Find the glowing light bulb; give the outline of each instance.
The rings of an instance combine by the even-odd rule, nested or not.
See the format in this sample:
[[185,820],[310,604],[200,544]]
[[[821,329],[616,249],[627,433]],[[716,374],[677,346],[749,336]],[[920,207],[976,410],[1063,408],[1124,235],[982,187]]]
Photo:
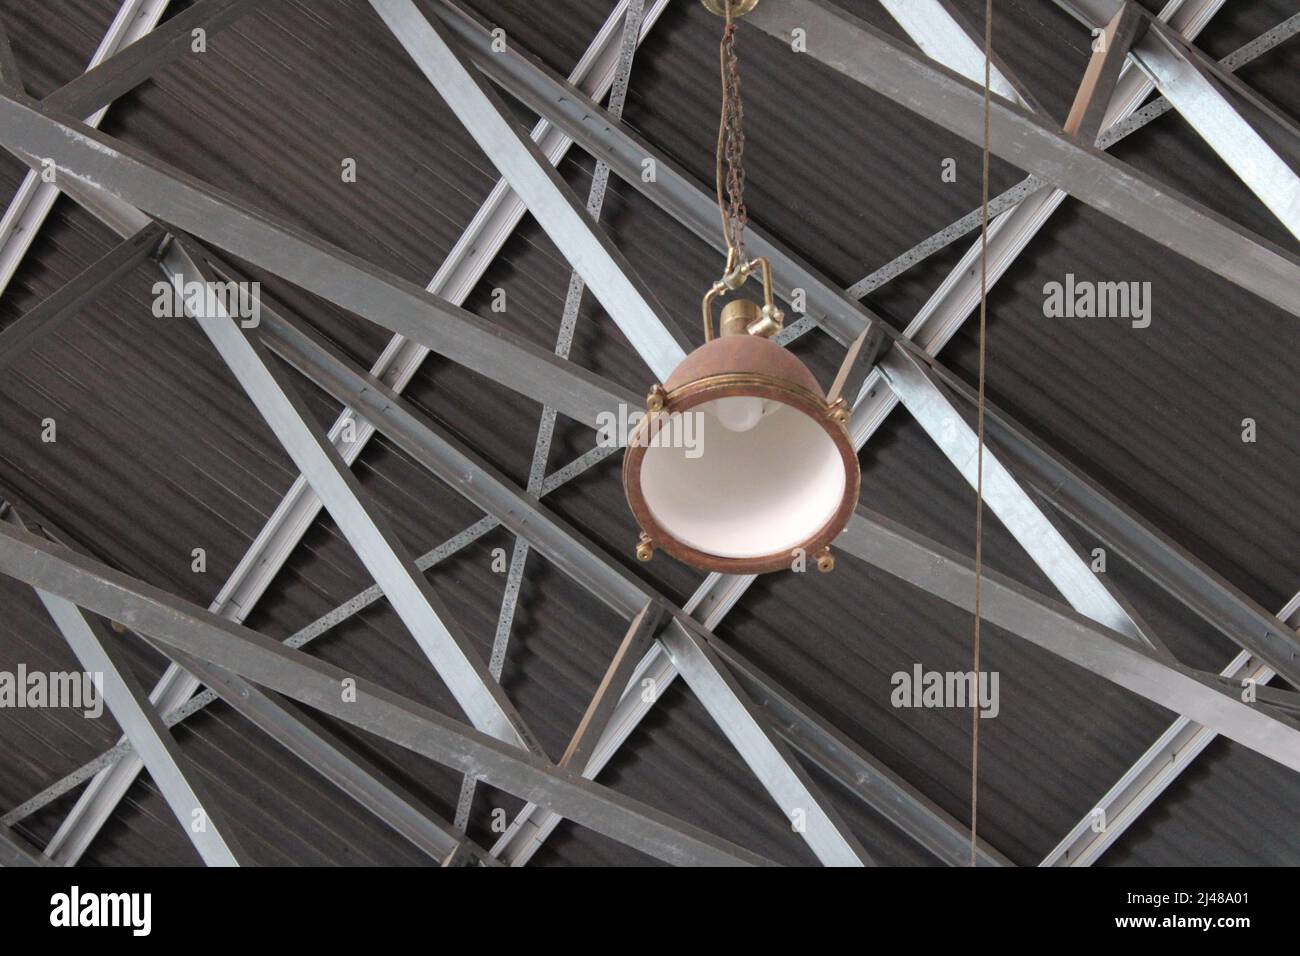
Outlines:
[[711,403],[713,412],[723,426],[732,432],[747,432],[756,426],[763,416],[763,402],[761,398],[745,396],[732,396],[717,399]]

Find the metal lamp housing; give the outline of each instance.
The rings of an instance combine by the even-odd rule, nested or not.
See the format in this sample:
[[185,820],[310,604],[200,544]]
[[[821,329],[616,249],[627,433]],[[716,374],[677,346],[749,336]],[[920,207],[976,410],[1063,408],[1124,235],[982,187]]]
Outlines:
[[[724,312],[724,333],[689,354],[664,384],[651,392],[648,413],[630,438],[623,464],[625,494],[644,535],[637,555],[646,561],[655,548],[697,568],[726,573],[764,573],[815,562],[822,571],[833,566],[828,546],[847,525],[858,497],[861,471],[845,426],[847,415],[843,401],[829,402],[811,372],[793,354],[764,336],[728,330]],[[717,405],[719,400],[749,399],[739,410]],[[696,446],[677,440],[684,434],[696,437]],[[754,423],[756,403],[761,403],[761,417]],[[695,416],[685,428],[682,416]]]

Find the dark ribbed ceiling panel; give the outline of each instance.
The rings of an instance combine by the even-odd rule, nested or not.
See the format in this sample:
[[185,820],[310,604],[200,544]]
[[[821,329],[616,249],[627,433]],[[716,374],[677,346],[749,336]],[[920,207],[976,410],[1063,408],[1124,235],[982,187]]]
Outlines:
[[[1300,583],[1295,319],[1069,199],[991,294],[988,345],[990,397],[1255,600],[1276,611]],[[104,130],[413,282],[429,280],[495,182],[497,173],[362,0],[270,3],[116,104]],[[0,384],[0,480],[121,568],[206,607],[296,477],[291,464],[195,327],[150,316],[152,273],[142,268],[9,371]],[[835,280],[848,286],[978,205],[979,150],[742,25],[751,217]],[[833,574],[762,578],[717,632],[959,821],[969,814],[969,713],[890,707],[892,672],[970,667],[971,617],[846,557]],[[1002,714],[981,724],[980,834],[1018,864],[1036,864],[1174,717],[995,628],[984,629],[984,665],[1001,673]],[[258,863],[356,864],[425,862],[414,849],[220,704],[178,734]],[[810,863],[810,853],[687,688],[678,681],[609,767],[601,781],[786,864]],[[1298,863],[1296,775],[1238,746],[1218,741],[1105,858],[1107,864]],[[530,556],[503,684],[553,757],[563,750],[624,631],[618,618],[537,555]],[[626,120],[702,183],[712,178],[717,22],[691,0],[674,0],[636,58]],[[951,546],[973,551],[974,497],[913,422],[897,411],[863,453],[863,502]],[[447,361],[431,357],[407,390],[415,406],[521,483],[526,479],[541,407]],[[698,342],[698,297],[722,266],[714,251],[616,180],[604,205],[604,225],[664,306]],[[547,348],[555,343],[570,269],[537,224],[527,216],[465,306]],[[1066,114],[1088,55],[1086,31],[1049,3],[998,0],[994,41],[1003,59],[1057,121]],[[247,623],[284,639],[371,585],[331,520],[319,519]],[[1114,154],[1279,243],[1295,244],[1172,113],[1130,138]],[[10,808],[114,742],[116,726],[62,712],[24,712],[0,721],[0,803]],[[454,703],[390,608],[380,600],[311,644],[310,653],[458,717]],[[380,438],[355,467],[364,488],[410,550],[422,554],[479,519],[476,511]],[[61,1],[1,9],[32,93],[45,94],[82,69],[116,4]],[[702,576],[663,558],[638,566],[615,456],[547,500],[614,559],[681,602]],[[109,249],[108,230],[62,200],[0,306],[3,327]],[[476,1],[469,5],[558,72],[567,73],[607,13],[608,3]],[[96,865],[199,862],[152,783],[142,777],[85,860]],[[498,529],[436,567],[428,578],[486,657],[505,585],[491,558],[513,540]],[[1043,284],[1068,273],[1152,282],[1153,324],[1044,318]],[[1112,560],[1111,577],[1186,663],[1217,671],[1234,649],[1124,563]],[[70,667],[71,656],[29,591],[1,580],[0,666]],[[374,360],[388,334],[250,266],[275,304],[313,323],[362,364]],[[572,359],[639,392],[652,377],[590,294],[579,319]],[[344,730],[349,740],[443,816],[454,813],[459,778],[386,742]],[[879,289],[867,302],[900,326],[912,318],[973,236]],[[934,861],[834,784],[817,778],[866,847],[880,862],[922,866]],[[541,865],[647,864],[641,854],[566,822],[534,860]],[[1226,4],[1201,43],[1220,57],[1295,11],[1286,0]],[[1294,114],[1295,40],[1242,71],[1246,80]],[[990,566],[1054,593],[1002,528],[990,520],[985,551]],[[794,347],[826,383],[841,351],[816,332]],[[550,462],[553,469],[591,448],[591,433],[561,420]],[[942,355],[969,380],[976,365],[972,323]],[[67,797],[25,823],[26,833],[47,840],[72,802]],[[575,149],[560,170],[583,199],[593,161]],[[490,808],[519,801],[487,790],[471,832],[489,843]],[[844,7],[901,37],[875,2],[842,0]],[[298,379],[322,428],[338,407]],[[130,645],[143,681],[157,676],[158,656]],[[52,414],[60,425],[57,445],[39,442],[39,420]],[[994,161],[994,193],[1023,175]],[[0,187],[12,191],[22,169],[3,158]],[[1258,419],[1259,442],[1240,442],[1240,420]],[[189,571],[193,547],[208,549],[208,573]],[[957,159],[958,182],[940,183],[940,161]],[[358,182],[341,182],[342,158],[357,159]],[[493,289],[506,291],[507,313],[492,312]],[[976,23],[983,3],[956,3]]]

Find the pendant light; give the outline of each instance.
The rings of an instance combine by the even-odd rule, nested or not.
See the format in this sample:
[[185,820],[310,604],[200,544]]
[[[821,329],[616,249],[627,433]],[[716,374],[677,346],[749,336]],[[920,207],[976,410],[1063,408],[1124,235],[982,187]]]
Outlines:
[[[856,452],[847,432],[848,408],[843,398],[827,396],[805,364],[771,338],[782,329],[784,315],[774,302],[772,273],[767,259],[746,257],[743,238],[745,224],[742,113],[734,42],[735,18],[752,10],[759,0],[702,0],[706,8],[726,19],[720,54],[722,105],[716,157],[717,196],[728,251],[723,276],[704,294],[702,306],[705,344],[688,355],[666,380],[649,391],[646,414],[630,438],[623,465],[624,492],[642,533],[635,553],[647,562],[657,548],[696,568],[726,573],[759,573],[799,567],[813,561],[824,572],[835,566],[829,545],[847,524],[858,499],[860,475]],[[761,277],[763,305],[736,295],[722,306],[718,334],[714,334],[713,307],[719,299],[739,293],[751,279]]]

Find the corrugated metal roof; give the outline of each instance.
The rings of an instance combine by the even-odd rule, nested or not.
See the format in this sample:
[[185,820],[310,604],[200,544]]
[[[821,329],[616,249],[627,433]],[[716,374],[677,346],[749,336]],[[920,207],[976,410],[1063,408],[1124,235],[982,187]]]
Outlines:
[[[1300,530],[1294,319],[1069,200],[990,297],[989,396],[1265,607],[1278,608],[1297,588],[1294,543]],[[268,5],[120,101],[104,129],[412,281],[428,280],[495,181],[492,167],[361,0]],[[294,479],[293,467],[195,328],[150,317],[151,274],[143,268],[12,370],[0,387],[0,480],[129,572],[206,606]],[[979,151],[742,26],[751,217],[846,286],[978,205]],[[844,558],[833,575],[763,577],[717,630],[824,716],[958,819],[969,813],[968,714],[889,707],[891,672],[969,666],[970,617],[906,585]],[[1002,714],[982,725],[980,834],[1019,864],[1035,864],[1167,725],[1172,715],[990,627],[984,642],[985,665],[1001,673]],[[423,862],[417,852],[221,705],[184,726],[182,745],[209,777],[255,860],[266,863]],[[1296,776],[1237,746],[1218,742],[1104,860],[1108,863],[1300,863]],[[786,863],[813,859],[695,699],[674,686],[601,778],[611,786]],[[503,683],[552,756],[562,751],[623,632],[617,617],[532,554]],[[693,2],[674,2],[637,55],[626,120],[703,182],[712,176],[717,24]],[[916,426],[897,413],[862,452],[864,501],[954,548],[972,550],[974,498]],[[431,357],[406,392],[416,405],[521,483],[526,478],[540,407],[447,361]],[[716,255],[623,184],[612,182],[603,220],[611,235],[693,340],[698,296],[720,267]],[[549,348],[558,330],[569,266],[528,217],[465,306]],[[1064,117],[1087,57],[1086,34],[1051,4],[999,0],[994,32],[999,53],[1053,116]],[[320,520],[247,623],[285,638],[371,583],[329,520]],[[1117,147],[1116,154],[1276,241],[1290,240],[1173,114]],[[114,741],[116,727],[57,712],[0,714],[0,747],[13,771],[0,777],[0,804],[12,807]],[[480,516],[380,438],[356,466],[363,485],[411,549],[423,553]],[[451,713],[458,711],[389,608],[380,602],[312,644],[312,653]],[[32,92],[42,95],[80,71],[115,5],[59,2],[45,12],[5,3],[4,16]],[[556,511],[670,596],[685,600],[701,576],[666,559],[639,566],[630,557],[635,534],[613,458],[547,499]],[[5,325],[102,254],[112,237],[81,211],[62,200],[0,307]],[[566,73],[607,13],[604,3],[471,3],[554,69]],[[198,862],[154,787],[143,777],[86,858],[87,863]],[[1152,327],[1043,318],[1042,284],[1065,274],[1152,281]],[[510,537],[498,530],[437,567],[429,578],[487,656],[504,583],[489,565]],[[1230,644],[1113,558],[1110,574],[1185,662],[1218,670],[1233,654]],[[29,592],[0,580],[7,615],[0,623],[0,665],[71,658]],[[269,296],[324,330],[360,362],[374,360],[387,334],[254,269]],[[575,361],[635,388],[649,373],[588,295],[572,353]],[[375,738],[351,738],[441,813],[453,814],[459,779]],[[876,292],[867,304],[905,324],[966,246],[960,242]],[[1285,1],[1231,4],[1204,33],[1203,48],[1219,57],[1294,11]],[[639,853],[565,823],[534,860],[538,864],[647,863]],[[825,790],[881,862],[924,865],[932,860],[829,782]],[[1294,108],[1295,42],[1266,54],[1242,75],[1286,109]],[[1050,593],[1050,587],[995,522],[985,545],[989,564]],[[817,332],[794,346],[826,382],[839,361],[839,349]],[[590,433],[561,421],[552,467],[590,448]],[[943,353],[945,363],[972,378],[975,344],[970,326]],[[72,801],[66,797],[26,823],[29,835],[47,839]],[[581,196],[590,187],[591,160],[575,151],[560,169]],[[473,824],[486,841],[490,806],[518,803],[491,791]],[[898,35],[873,2],[843,5]],[[58,444],[39,442],[40,417],[58,418]],[[1018,182],[1020,173],[995,162],[993,190]],[[1258,419],[1260,442],[1241,444],[1240,418]],[[207,548],[208,574],[190,572],[190,549]],[[938,181],[943,157],[958,159],[958,183]],[[337,407],[307,389],[322,426]],[[160,661],[142,648],[134,659],[151,681]],[[358,160],[358,182],[341,183],[342,158]],[[4,160],[0,186],[16,186],[20,168]],[[494,288],[506,290],[507,313],[489,311]],[[983,4],[957,4],[976,22]]]

